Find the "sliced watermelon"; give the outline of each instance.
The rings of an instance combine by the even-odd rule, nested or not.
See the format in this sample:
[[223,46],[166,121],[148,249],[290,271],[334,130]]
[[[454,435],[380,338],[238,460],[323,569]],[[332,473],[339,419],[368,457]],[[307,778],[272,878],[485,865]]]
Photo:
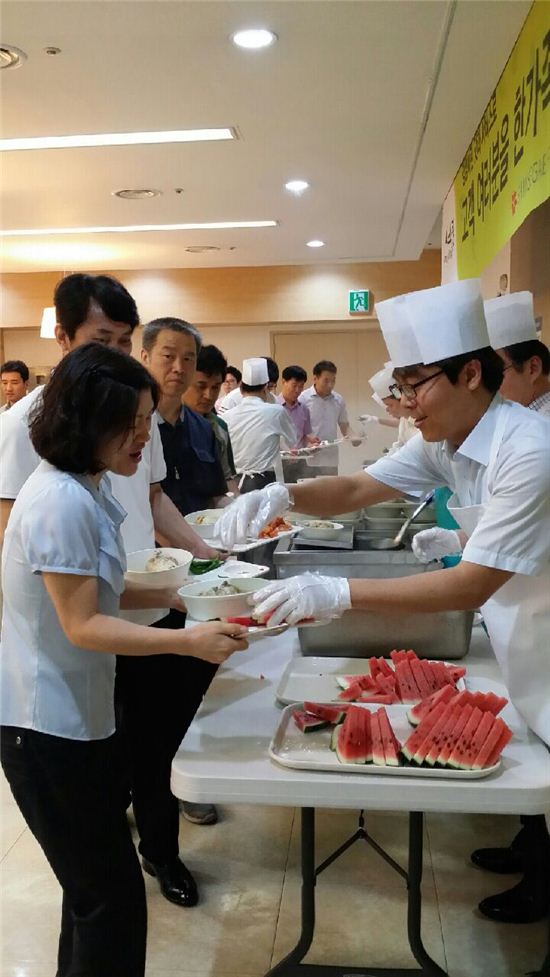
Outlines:
[[292,715],[295,724],[300,731],[305,733],[323,729],[330,725],[328,721],[320,719],[318,716],[310,714],[304,710],[295,710]]
[[372,755],[372,759],[375,765],[379,765],[383,766],[386,764],[385,757],[385,753],[380,723],[378,712],[371,714]]
[[483,712],[481,720],[475,732],[472,737],[469,754],[465,759],[468,764],[468,769],[471,769],[494,725],[496,720],[491,712]]
[[424,718],[402,746],[402,752],[407,759],[411,760],[415,754],[417,749],[425,740],[447,708],[447,704],[443,702],[439,702]]
[[323,720],[330,724],[336,724],[341,722],[346,715],[347,707],[343,706],[332,706],[307,701],[303,703],[306,712]]
[[365,691],[359,682],[354,682],[346,689],[340,692],[337,698],[343,701],[352,702],[361,699],[364,692]]
[[455,683],[465,676],[466,672],[466,668],[462,666],[446,665],[447,672],[448,672],[453,682]]
[[426,678],[420,661],[418,658],[410,660],[411,669],[420,693],[423,699],[427,697],[431,694],[431,687]]
[[458,696],[460,694],[452,686],[446,685],[445,687],[432,694],[414,706],[408,711],[407,716],[410,723],[415,726],[419,724],[426,714],[440,701],[445,702],[449,702],[451,698]]
[[395,669],[400,696],[403,702],[415,702],[421,699],[422,696],[413,675],[410,662],[406,658],[396,663]]
[[338,758],[342,763],[353,763],[362,764],[368,762],[372,759],[371,718],[368,710],[357,707],[350,707],[343,724],[336,727],[335,745]]
[[399,662],[407,659],[407,653],[403,650],[392,650],[389,657],[393,660],[394,666]]
[[359,701],[363,703],[377,703],[381,705],[391,705],[400,701],[395,694],[391,694],[363,692]]
[[495,765],[499,758],[502,751],[512,737],[512,732],[503,720],[499,718],[495,720],[492,730],[475,759],[472,765],[472,770],[478,770]]
[[388,695],[393,696],[396,700],[398,699],[396,691],[396,681],[394,673],[389,676],[379,672],[376,677],[375,682],[376,686],[376,690]]
[[471,745],[475,733],[484,714],[475,706],[470,717],[448,760],[448,765],[461,769],[470,769],[476,755],[472,753]]
[[439,762],[444,751],[449,748],[451,742],[454,742],[454,731],[462,713],[462,708],[453,702],[448,705],[448,710],[443,719],[439,730],[434,729],[429,737],[429,747],[424,757],[424,762],[431,766]]
[[458,695],[458,701],[462,704],[469,704],[478,708],[483,712],[490,712],[496,716],[507,703],[508,699],[498,696],[491,692],[485,693],[479,691],[473,692],[466,690],[462,690]]
[[[420,764],[426,761],[428,754],[438,756],[440,750],[445,743],[446,735],[451,723],[455,724],[452,716],[454,705],[450,702],[444,706],[443,710],[436,722],[426,735],[417,748],[412,758],[415,763]],[[428,715],[428,721],[433,712]]]
[[393,676],[394,674],[393,670],[386,659],[380,656],[377,660],[380,671],[384,674],[388,676]]
[[[443,766],[447,765],[454,748],[467,724],[473,711],[473,706],[469,705],[464,705],[460,707],[460,713],[446,743],[440,752],[437,762]],[[455,698],[454,702],[455,706],[457,701]]]
[[378,719],[385,759],[385,764],[392,766],[399,766],[399,758],[401,746],[394,733],[385,709],[381,708],[376,714]]
[[251,617],[241,616],[237,616],[235,617],[228,617],[224,619],[227,623],[236,624],[251,628],[252,627],[262,626],[266,622],[258,622],[255,618]]
[[343,689],[348,689],[351,685],[355,684],[363,679],[369,678],[371,676],[353,675],[336,675],[336,681],[339,687]]

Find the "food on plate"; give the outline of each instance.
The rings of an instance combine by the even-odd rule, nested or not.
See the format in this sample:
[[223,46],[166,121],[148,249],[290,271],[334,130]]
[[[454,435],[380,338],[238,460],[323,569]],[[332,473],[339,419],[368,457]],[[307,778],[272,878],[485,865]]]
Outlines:
[[304,710],[295,710],[293,713],[293,719],[298,729],[305,733],[323,729],[330,725],[329,722]]
[[145,572],[151,572],[162,571],[172,569],[181,565],[181,563],[173,556],[162,551],[160,548],[153,556],[148,559],[145,565]]
[[401,766],[441,768],[481,771],[493,767],[498,761],[503,750],[512,737],[512,731],[502,719],[496,716],[493,710],[499,708],[502,698],[490,693],[471,693],[472,697],[483,694],[484,700],[478,700],[485,709],[465,699],[466,693],[456,693],[448,702],[440,698],[423,717],[419,724],[402,745],[396,736],[385,708],[372,711],[362,706],[350,705],[343,708],[307,702],[293,713],[294,723],[303,732],[318,730],[330,725],[334,726],[330,739],[330,746],[342,764],[372,764],[380,766]]
[[301,524],[309,529],[334,529],[334,523],[330,521],[315,520],[317,521],[308,521]]
[[403,745],[402,752],[407,761],[416,765],[445,766],[466,770],[480,770],[495,765],[513,734],[505,722],[490,711],[483,712],[479,707],[457,702],[458,697],[454,697],[449,703],[440,702],[428,712]]
[[[239,624],[246,627],[257,627],[268,626],[270,618],[273,614],[268,614],[264,621],[261,621],[252,616],[245,616],[229,617],[225,619],[227,623]],[[305,624],[309,623],[314,619],[310,618],[306,618],[297,623],[301,624]]]
[[505,697],[498,696],[491,692],[472,692],[465,690],[460,692],[455,688],[448,685],[434,693],[411,708],[407,715],[409,722],[414,726],[418,725],[427,714],[441,701],[448,703],[452,698],[455,705],[469,705],[476,706],[483,712],[491,712],[495,717],[504,707],[508,701]]
[[[227,581],[223,581],[223,583],[212,586],[211,588],[196,595],[200,597],[222,597],[233,596],[241,593],[241,591],[235,586]],[[239,623],[236,618],[229,623]]]
[[336,682],[343,690],[338,696],[339,700],[347,701],[378,702],[385,705],[395,703],[418,703],[446,686],[456,689],[456,682],[465,675],[464,667],[451,665],[441,662],[424,660],[417,657],[414,651],[394,650],[390,655],[393,666],[383,658],[371,657],[369,661],[369,674],[336,676]]
[[212,525],[216,523],[220,517],[219,515],[204,513],[199,515],[192,521],[196,525]]
[[294,527],[285,521],[281,515],[271,520],[260,532],[258,538],[261,539],[267,539],[274,538],[281,533],[291,531]]

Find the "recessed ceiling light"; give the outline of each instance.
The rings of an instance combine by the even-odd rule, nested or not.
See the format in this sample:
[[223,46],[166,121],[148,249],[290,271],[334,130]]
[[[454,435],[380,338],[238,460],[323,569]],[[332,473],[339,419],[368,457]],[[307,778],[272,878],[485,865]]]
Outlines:
[[303,180],[296,179],[298,180],[292,180],[285,183],[285,188],[292,193],[296,195],[301,195],[305,190],[309,188],[309,183]]
[[125,225],[86,227],[23,229],[0,230],[0,237],[16,237],[58,235],[75,235],[97,233],[133,233],[154,231],[158,232],[167,231],[196,230],[225,229],[243,229],[273,227],[277,226],[277,220],[259,220],[257,221],[229,221],[194,223]]
[[325,242],[321,240],[315,239],[307,242],[307,246],[311,248],[319,248],[324,246]]
[[249,49],[261,49],[269,46],[277,40],[277,35],[270,30],[262,28],[240,30],[236,32],[230,37],[234,44],[242,48]]
[[234,131],[230,128],[211,128],[207,129],[197,129],[166,131],[134,132],[56,136],[4,139],[0,140],[0,151],[35,150],[66,148],[80,148],[89,147],[179,143],[202,141],[229,140],[236,138]]
[[0,45],[0,69],[7,69],[19,67],[26,61],[27,55],[20,49],[11,45]]
[[120,198],[133,200],[138,199],[147,199],[156,197],[161,195],[161,191],[156,189],[122,189],[117,191],[113,191],[112,194]]

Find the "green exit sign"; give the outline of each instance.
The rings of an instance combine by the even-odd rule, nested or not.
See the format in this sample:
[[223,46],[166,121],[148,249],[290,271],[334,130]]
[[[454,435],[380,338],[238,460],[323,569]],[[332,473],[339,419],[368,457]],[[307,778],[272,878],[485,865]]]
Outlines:
[[349,290],[349,299],[348,310],[350,314],[358,313],[361,314],[366,314],[369,310],[369,290]]

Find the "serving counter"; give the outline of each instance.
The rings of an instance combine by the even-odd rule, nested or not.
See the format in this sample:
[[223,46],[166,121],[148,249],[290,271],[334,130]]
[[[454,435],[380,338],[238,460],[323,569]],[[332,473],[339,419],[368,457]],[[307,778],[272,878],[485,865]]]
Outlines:
[[[428,955],[421,941],[421,895],[423,816],[424,812],[530,814],[550,812],[550,755],[544,744],[516,717],[513,739],[506,748],[499,771],[481,780],[424,780],[407,777],[367,776],[290,769],[276,764],[267,753],[282,710],[274,696],[282,672],[291,657],[299,654],[297,629],[289,629],[284,635],[257,642],[244,653],[237,653],[219,672],[172,765],[172,791],[186,801],[290,806],[302,808],[302,934],[294,950],[264,977],[382,977],[403,977],[415,974],[427,977],[446,977],[445,973]],[[364,827],[361,814],[358,832],[318,868],[314,864],[316,808],[402,811],[409,812],[409,862],[407,870],[395,864],[383,851],[379,853],[406,879],[408,892],[408,935],[411,951],[422,969],[394,970],[301,964],[314,936],[316,877],[353,842],[363,839],[379,850]],[[469,656],[465,660],[469,688],[485,690],[503,682],[484,630],[476,627],[473,634]],[[550,968],[539,972],[550,975]]]

